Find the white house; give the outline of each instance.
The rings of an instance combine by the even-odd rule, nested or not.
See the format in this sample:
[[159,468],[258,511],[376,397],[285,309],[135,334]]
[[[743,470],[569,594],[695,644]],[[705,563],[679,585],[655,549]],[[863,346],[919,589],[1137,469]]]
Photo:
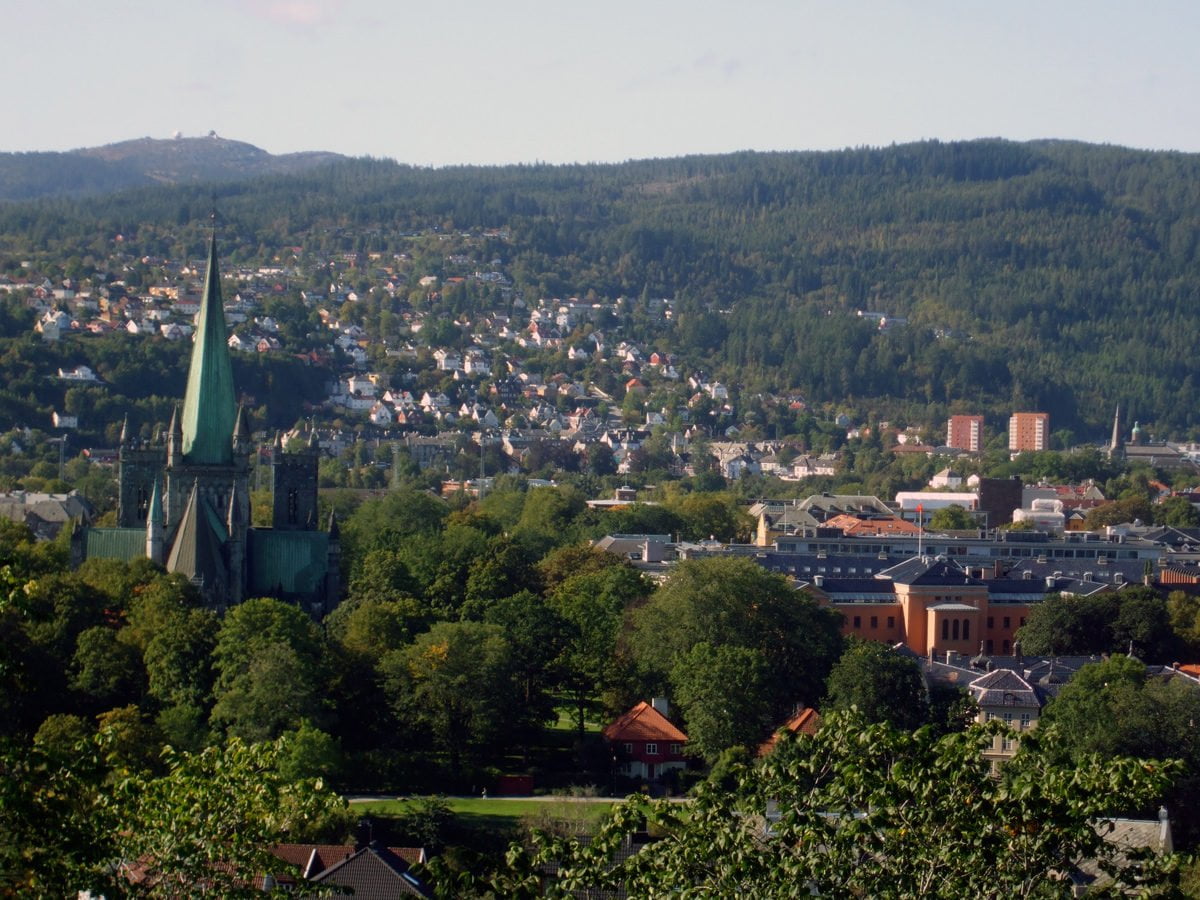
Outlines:
[[462,359],[456,351],[440,348],[434,351],[433,356],[439,370],[446,371],[450,371],[457,370],[462,368]]
[[99,380],[93,370],[86,365],[81,364],[70,370],[58,368],[58,377],[64,380],[82,382],[98,382]]

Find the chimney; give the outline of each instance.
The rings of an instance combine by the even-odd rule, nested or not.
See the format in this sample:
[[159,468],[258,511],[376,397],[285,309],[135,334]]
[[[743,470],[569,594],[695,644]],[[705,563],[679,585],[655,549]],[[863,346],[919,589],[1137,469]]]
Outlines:
[[947,650],[945,654],[945,663],[948,665],[952,665],[953,663],[954,652],[951,650]]
[[1056,583],[1056,579],[1054,575],[1050,575],[1045,577],[1045,586],[1047,590],[1053,590]]
[[651,701],[651,707],[665,717],[669,717],[669,700],[665,697],[654,697]]

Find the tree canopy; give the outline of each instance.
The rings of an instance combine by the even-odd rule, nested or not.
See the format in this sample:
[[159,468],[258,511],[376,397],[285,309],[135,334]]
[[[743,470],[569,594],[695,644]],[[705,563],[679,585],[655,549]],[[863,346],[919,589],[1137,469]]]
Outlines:
[[[1063,765],[1028,739],[1017,757],[994,779],[980,753],[996,726],[973,726],[968,732],[939,736],[926,727],[912,733],[833,711],[815,736],[787,736],[761,765],[735,767],[732,790],[708,781],[688,805],[632,797],[590,841],[542,836],[529,849],[513,848],[507,865],[485,879],[464,878],[448,887],[459,896],[534,897],[587,889],[622,890],[639,897],[800,895],[893,897],[1074,896],[1069,870],[1081,860],[1096,859],[1116,890],[1146,887],[1170,897],[1179,861],[1177,857],[1142,857],[1105,842],[1108,818],[1155,805],[1178,766],[1124,758],[1102,760],[1094,756]],[[657,838],[629,857],[614,858],[624,841],[646,825]],[[539,867],[554,866],[549,888],[543,892]]]

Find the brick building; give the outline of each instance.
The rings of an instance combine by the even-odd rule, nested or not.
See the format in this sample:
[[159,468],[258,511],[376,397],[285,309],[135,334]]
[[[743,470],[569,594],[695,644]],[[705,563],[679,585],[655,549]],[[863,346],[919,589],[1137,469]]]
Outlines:
[[1009,448],[1011,452],[1042,451],[1049,448],[1049,414],[1041,412],[1016,412],[1009,418]]
[[983,448],[983,437],[984,417],[979,415],[954,415],[948,420],[947,431],[947,447],[964,450],[974,453],[980,452]]

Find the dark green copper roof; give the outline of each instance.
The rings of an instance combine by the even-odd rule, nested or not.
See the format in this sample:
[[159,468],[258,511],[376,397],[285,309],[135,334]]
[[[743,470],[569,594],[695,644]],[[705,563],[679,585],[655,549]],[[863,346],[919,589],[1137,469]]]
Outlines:
[[318,595],[324,590],[324,580],[328,570],[329,536],[326,532],[276,531],[265,529],[252,529],[249,534],[249,564],[247,596],[285,594]]
[[183,455],[186,463],[205,465],[226,465],[232,463],[232,438],[237,409],[231,364],[229,356],[214,233],[210,243],[203,299],[198,317],[182,415]]
[[131,528],[118,528],[110,527],[100,528],[88,527],[84,533],[85,549],[86,558],[103,558],[129,561],[146,557],[146,531],[145,527]]

